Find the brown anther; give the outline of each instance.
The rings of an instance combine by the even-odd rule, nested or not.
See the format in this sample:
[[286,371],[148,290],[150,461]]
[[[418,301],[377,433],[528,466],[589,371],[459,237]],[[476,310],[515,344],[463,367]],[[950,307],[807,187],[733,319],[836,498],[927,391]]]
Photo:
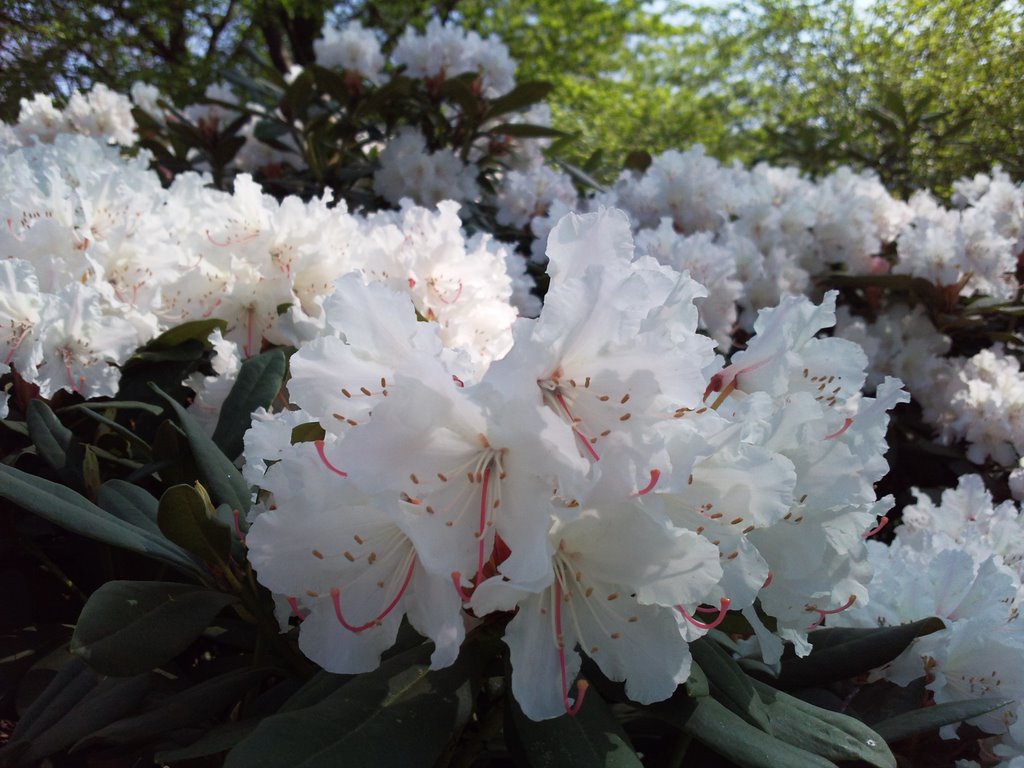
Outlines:
[[343,388],[341,391],[343,395],[347,398],[351,398],[351,394],[348,390]]
[[316,549],[312,549],[314,550],[311,550],[312,555],[318,559],[324,559],[324,555],[318,550]]
[[625,414],[619,417],[619,420],[624,422],[628,420],[631,416],[630,412]]
[[368,388],[364,387],[360,387],[360,391],[366,396],[371,396],[371,392]]
[[624,394],[620,401],[620,404],[625,404],[630,399],[630,395],[627,393],[628,394]]

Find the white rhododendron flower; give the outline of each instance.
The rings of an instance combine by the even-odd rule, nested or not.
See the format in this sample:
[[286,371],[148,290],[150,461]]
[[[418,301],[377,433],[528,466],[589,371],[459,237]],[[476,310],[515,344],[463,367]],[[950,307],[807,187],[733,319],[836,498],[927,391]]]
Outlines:
[[[265,585],[287,598],[301,624],[300,646],[315,660],[336,673],[371,669],[393,641],[401,615],[437,644],[433,666],[451,664],[463,635],[462,613],[487,621],[517,611],[504,633],[512,655],[512,691],[529,717],[547,718],[578,711],[588,684],[576,680],[584,653],[640,703],[666,699],[691,669],[687,643],[720,623],[731,604],[744,612],[759,633],[771,638],[753,609],[756,600],[779,625],[778,634],[807,652],[806,632],[856,602],[867,602],[870,571],[862,538],[890,504],[875,499],[873,485],[884,473],[886,412],[906,397],[896,380],[886,380],[874,399],[859,396],[867,359],[852,342],[816,336],[834,322],[834,295],[819,306],[795,297],[758,318],[750,346],[717,374],[712,340],[699,334],[697,301],[706,293],[689,275],[634,251],[629,221],[614,209],[564,217],[552,230],[548,245],[550,287],[539,317],[516,320],[506,350],[480,357],[474,335],[451,334],[450,322],[464,295],[478,295],[476,264],[450,248],[455,230],[434,227],[455,209],[442,207],[438,218],[416,207],[368,219],[385,239],[372,270],[340,279],[323,305],[324,333],[292,356],[291,399],[300,408],[283,419],[262,414],[246,439],[246,473],[267,497],[249,532],[250,557]],[[312,423],[324,436],[319,442],[291,444]],[[779,638],[764,641],[770,662],[782,651]],[[390,232],[406,234],[386,248]]]

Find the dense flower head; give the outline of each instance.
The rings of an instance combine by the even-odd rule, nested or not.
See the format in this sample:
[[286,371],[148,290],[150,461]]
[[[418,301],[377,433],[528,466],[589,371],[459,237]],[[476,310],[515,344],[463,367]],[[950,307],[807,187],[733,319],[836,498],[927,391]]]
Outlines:
[[[329,332],[302,347],[292,358],[291,411],[261,417],[247,438],[247,477],[264,490],[248,535],[251,561],[264,584],[285,597],[302,621],[300,647],[331,672],[356,672],[374,667],[394,638],[401,615],[436,643],[434,667],[452,663],[463,636],[463,612],[489,622],[516,613],[504,630],[513,666],[513,692],[524,712],[539,720],[578,710],[587,685],[573,686],[584,654],[640,703],[665,699],[690,672],[689,642],[716,624],[696,618],[702,604],[743,609],[766,635],[754,602],[778,622],[780,634],[806,652],[806,632],[847,603],[867,600],[868,567],[862,537],[887,504],[876,502],[872,484],[882,475],[886,412],[905,397],[896,381],[887,381],[874,400],[858,396],[866,361],[851,342],[815,336],[834,321],[834,296],[820,308],[796,297],[757,320],[754,341],[727,368],[715,362],[712,341],[697,332],[697,302],[706,291],[686,273],[635,252],[628,219],[621,211],[605,209],[560,220],[548,239],[550,286],[540,317],[515,320],[509,349],[475,361],[471,339],[448,335],[441,316],[421,310],[417,289],[353,274],[339,280],[324,307]],[[281,418],[286,425],[318,421],[323,440],[291,445],[292,429],[273,425]],[[409,209],[387,216],[412,236],[431,219]],[[472,268],[453,261],[445,274],[463,275],[470,291]]]
[[[1024,745],[1019,739],[1024,682],[1019,659],[1024,650],[1024,629],[1019,610],[1024,591],[1022,586],[1024,529],[1018,505],[1009,501],[996,504],[979,475],[963,475],[957,488],[944,490],[938,503],[917,489],[917,503],[904,508],[903,521],[891,546],[869,541],[869,557],[875,569],[870,606],[856,606],[835,620],[846,626],[887,626],[938,615],[946,625],[944,629],[915,640],[897,659],[872,674],[904,686],[923,676],[937,703],[993,696],[1013,700],[1013,704],[967,721],[998,738],[996,752],[1007,755],[1019,754]],[[940,733],[946,738],[954,738],[957,726],[945,726]]]

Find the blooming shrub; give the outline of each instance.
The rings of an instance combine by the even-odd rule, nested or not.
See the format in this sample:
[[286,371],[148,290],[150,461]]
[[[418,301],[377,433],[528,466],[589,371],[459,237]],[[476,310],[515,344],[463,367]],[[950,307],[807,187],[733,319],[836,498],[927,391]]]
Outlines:
[[[872,176],[843,169],[816,181],[791,168],[725,166],[699,148],[667,152],[602,189],[550,155],[543,83],[519,83],[502,43],[434,21],[383,50],[373,29],[324,30],[315,66],[267,81],[210,89],[207,103],[177,108],[142,84],[127,98],[99,86],[59,107],[44,95],[25,102],[17,124],[0,129],[0,340],[4,442],[0,496],[69,532],[91,558],[95,540],[159,561],[175,580],[129,563],[83,579],[87,601],[42,640],[20,623],[11,650],[69,647],[73,654],[19,719],[3,758],[28,763],[77,750],[136,748],[168,764],[228,751],[227,764],[329,764],[339,754],[369,762],[393,737],[401,760],[430,766],[464,749],[539,765],[572,718],[590,747],[612,740],[638,765],[644,739],[694,738],[734,765],[825,765],[836,759],[896,766],[886,740],[906,759],[1016,765],[1021,758],[1020,506],[1024,473],[1019,332],[1024,191],[1000,171],[959,184],[951,208],[922,191],[902,202]],[[76,559],[18,518],[17,539],[53,573]],[[399,722],[430,722],[413,740]]]

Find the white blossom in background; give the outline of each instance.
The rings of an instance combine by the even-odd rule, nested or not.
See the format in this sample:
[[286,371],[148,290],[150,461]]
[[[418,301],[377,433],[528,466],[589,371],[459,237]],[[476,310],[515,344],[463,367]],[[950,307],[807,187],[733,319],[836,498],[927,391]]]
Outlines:
[[989,349],[984,349],[965,361],[961,360],[957,370],[959,385],[953,393],[950,408],[955,417],[948,428],[952,433],[968,442],[968,458],[979,464],[989,458],[1006,467],[1012,467],[1024,453],[1024,378],[1021,374],[1020,359],[1003,349],[1000,343]]
[[577,202],[577,193],[569,177],[546,165],[537,165],[524,170],[512,170],[503,176],[497,190],[496,201],[498,205],[497,220],[499,224],[519,229],[527,227],[535,217],[544,215],[556,200],[571,208]]
[[480,192],[475,178],[478,172],[476,166],[463,163],[452,149],[443,148],[428,152],[425,138],[416,128],[408,127],[401,129],[380,154],[380,167],[373,177],[374,190],[391,203],[398,204],[406,197],[422,205],[434,205],[443,200],[463,201],[476,199]]
[[701,326],[718,342],[722,349],[729,349],[733,329],[737,319],[737,304],[743,293],[743,286],[738,279],[735,253],[728,248],[715,244],[712,234],[703,232],[688,236],[679,235],[672,226],[671,220],[663,218],[658,228],[641,230],[637,236],[637,250],[677,270],[689,272],[692,278],[707,288],[708,295],[698,300]]
[[[876,678],[886,678],[903,686],[923,676],[937,703],[985,697],[1012,699],[1011,705],[967,721],[988,733],[997,735],[995,751],[1007,756],[1019,754],[1021,745],[1017,738],[1024,698],[1024,677],[1019,660],[1024,650],[1024,625],[1018,612],[1024,589],[1021,582],[1024,529],[1019,507],[1012,502],[995,503],[978,475],[962,476],[957,488],[944,491],[938,504],[917,490],[917,503],[904,508],[903,521],[891,546],[869,541],[869,554],[876,573],[871,583],[872,603],[856,607],[835,618],[835,623],[846,626],[892,626],[933,616],[943,619],[945,629],[916,639],[898,658],[871,674]],[[941,729],[943,738],[955,738],[955,724]]]
[[371,30],[366,29],[357,21],[352,21],[340,29],[325,27],[322,33],[322,37],[314,42],[314,48],[317,64],[324,67],[338,69],[358,75],[376,85],[380,85],[384,79],[384,58],[377,35]]
[[207,376],[198,372],[190,375],[183,383],[195,393],[188,409],[208,435],[213,435],[224,403],[236,381],[242,362],[239,352],[238,345],[224,339],[220,329],[215,329],[209,338],[213,353],[209,363],[214,375]]
[[482,39],[477,33],[444,24],[436,18],[430,21],[422,34],[410,26],[398,41],[392,55],[395,66],[405,66],[405,74],[410,77],[428,79],[448,79],[464,73],[478,73],[480,78],[480,93],[489,99],[510,91],[514,86],[515,64],[509,56],[507,47],[494,35]]

